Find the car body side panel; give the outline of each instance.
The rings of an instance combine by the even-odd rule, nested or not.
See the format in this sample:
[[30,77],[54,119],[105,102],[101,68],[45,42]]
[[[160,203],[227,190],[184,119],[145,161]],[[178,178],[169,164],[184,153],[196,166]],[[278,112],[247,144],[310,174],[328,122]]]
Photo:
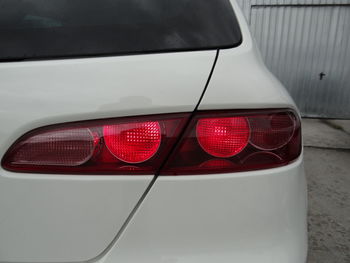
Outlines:
[[133,263],[139,262],[148,263],[191,263],[195,262],[208,263],[216,262],[225,263],[239,262],[244,263],[305,263],[307,247],[306,228],[306,188],[302,157],[297,162],[285,167],[275,169],[249,172],[215,175],[168,177],[158,177],[150,192],[116,244],[99,262],[108,263],[116,262]]
[[212,77],[206,92],[200,105],[198,110],[225,109],[274,108],[288,107],[296,109],[295,104],[286,90],[280,82],[269,71],[266,67],[251,35],[247,24],[243,14],[235,0],[230,0],[233,6],[240,25],[243,38],[243,42],[238,48],[220,50],[220,54]]
[[[0,159],[8,148],[23,134],[38,127],[65,122],[127,116],[193,111],[203,91],[216,56],[216,51],[178,53],[81,59],[26,62],[0,63]],[[85,176],[20,174],[8,172],[0,168],[0,262],[76,262],[89,260],[96,257],[108,247],[147,188],[154,176]]]

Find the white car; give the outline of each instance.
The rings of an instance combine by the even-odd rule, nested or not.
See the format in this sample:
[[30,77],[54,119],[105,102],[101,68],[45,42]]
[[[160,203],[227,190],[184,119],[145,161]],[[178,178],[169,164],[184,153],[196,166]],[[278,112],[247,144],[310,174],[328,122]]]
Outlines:
[[95,262],[102,263],[305,263],[307,254],[306,199],[306,183],[303,166],[301,130],[299,112],[285,89],[265,67],[250,33],[242,13],[234,0],[26,0],[0,0],[0,11],[0,262],[45,263]]

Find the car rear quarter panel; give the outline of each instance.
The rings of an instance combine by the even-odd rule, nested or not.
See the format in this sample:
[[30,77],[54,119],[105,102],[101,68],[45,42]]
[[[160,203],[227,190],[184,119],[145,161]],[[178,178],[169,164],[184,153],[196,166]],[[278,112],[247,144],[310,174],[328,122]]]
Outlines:
[[219,58],[216,64],[214,73],[199,107],[199,110],[224,109],[248,109],[252,108],[256,109],[271,108],[291,108],[297,110],[295,104],[284,87],[270,71],[266,67],[258,50],[254,40],[251,35],[243,13],[235,0],[230,0],[233,6],[242,31],[243,41],[240,47],[220,50]]
[[214,175],[169,177],[159,177],[135,215],[119,239],[110,251],[100,259],[101,263],[123,262],[164,263],[172,262],[181,263],[210,263],[214,262],[227,263],[237,262],[248,263],[305,263],[307,249],[306,208],[306,185],[302,157],[293,164],[279,168],[259,171]]

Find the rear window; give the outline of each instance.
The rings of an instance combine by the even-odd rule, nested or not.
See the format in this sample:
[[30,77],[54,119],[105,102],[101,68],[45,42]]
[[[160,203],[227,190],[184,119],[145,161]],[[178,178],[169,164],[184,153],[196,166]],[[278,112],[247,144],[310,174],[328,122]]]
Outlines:
[[233,10],[229,0],[0,0],[0,61],[83,56],[94,56],[132,54],[158,52],[186,51],[225,48],[237,46],[241,41],[241,33]]

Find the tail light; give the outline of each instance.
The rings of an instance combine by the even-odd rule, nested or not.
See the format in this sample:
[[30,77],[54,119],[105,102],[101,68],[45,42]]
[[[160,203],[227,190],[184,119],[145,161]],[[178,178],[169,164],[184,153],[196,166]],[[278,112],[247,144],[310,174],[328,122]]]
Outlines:
[[141,117],[135,117],[103,120],[71,123],[40,128],[25,135],[13,145],[3,159],[2,164],[5,169],[17,172],[68,174],[102,174],[125,175],[133,174],[138,175],[157,173],[159,168],[174,146],[180,133],[187,122],[190,114],[172,114]]
[[294,112],[289,110],[261,110],[263,111],[227,112],[218,111],[216,112],[200,112],[193,118],[188,126],[184,135],[178,143],[176,148],[163,168],[161,174],[164,175],[181,175],[225,173],[273,168],[286,165],[297,159],[301,152],[301,135],[300,120]]
[[154,174],[167,175],[184,175],[224,173],[272,168],[286,165],[297,159],[301,152],[301,137],[300,120],[292,110],[252,110],[250,111],[223,111],[197,112],[191,119],[189,114],[179,114],[159,115],[91,121],[65,124],[46,127],[35,130],[23,136],[11,147],[2,160],[2,164],[5,169],[16,172],[71,174],[96,174],[129,175]]

